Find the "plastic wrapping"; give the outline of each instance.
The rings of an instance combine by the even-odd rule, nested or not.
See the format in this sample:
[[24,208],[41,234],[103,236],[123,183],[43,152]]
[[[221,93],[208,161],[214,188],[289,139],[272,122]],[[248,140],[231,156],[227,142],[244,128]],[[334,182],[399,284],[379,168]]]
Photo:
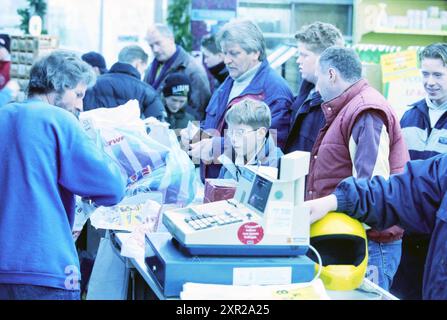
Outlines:
[[222,200],[231,199],[233,198],[236,191],[237,181],[230,179],[205,179],[205,190],[204,203],[214,202]]
[[154,232],[157,228],[161,207],[159,203],[161,200],[161,194],[156,192],[154,193],[140,194],[133,197],[128,197],[115,206],[109,207],[100,207],[93,212],[90,218],[92,226],[98,229],[106,229],[126,231],[133,231],[143,225],[148,232]]
[[137,100],[132,100],[124,105],[112,109],[102,108],[81,113],[80,119],[87,133],[120,166],[122,173],[128,177],[126,196],[130,197],[142,193],[148,193],[159,190],[164,196],[162,203],[178,203],[182,205],[187,205],[194,199],[197,187],[196,183],[194,166],[186,153],[181,149],[174,131],[168,129],[156,119],[152,119],[145,124],[139,117],[139,109]]

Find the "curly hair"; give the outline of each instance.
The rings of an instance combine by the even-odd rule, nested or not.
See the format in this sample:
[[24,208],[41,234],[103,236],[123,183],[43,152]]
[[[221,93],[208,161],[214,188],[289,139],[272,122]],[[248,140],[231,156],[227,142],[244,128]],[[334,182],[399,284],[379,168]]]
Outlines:
[[334,46],[343,46],[344,42],[343,37],[339,29],[337,29],[334,25],[317,21],[309,25],[303,26],[295,35],[296,41],[303,43],[308,46],[309,50],[316,53],[320,54],[329,47]]
[[28,98],[38,94],[45,94],[53,92],[62,93],[66,90],[75,88],[79,83],[83,83],[88,87],[93,86],[96,80],[96,76],[91,66],[79,58],[75,53],[67,51],[55,51],[35,62],[30,71],[30,78],[27,90]]

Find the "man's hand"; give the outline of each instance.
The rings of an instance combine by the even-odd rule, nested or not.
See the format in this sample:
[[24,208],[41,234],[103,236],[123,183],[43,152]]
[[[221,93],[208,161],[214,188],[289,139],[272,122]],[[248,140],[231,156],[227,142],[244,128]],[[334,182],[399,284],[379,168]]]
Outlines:
[[194,160],[197,159],[201,160],[206,163],[210,163],[213,159],[212,148],[212,139],[204,139],[200,141],[192,144],[191,145],[191,149],[188,153],[192,158],[195,164]]
[[337,199],[335,195],[331,194],[331,195],[318,199],[304,202],[304,206],[309,207],[310,209],[310,223],[312,224],[317,221],[323,218],[327,213],[331,211],[335,211],[337,208]]
[[190,150],[190,145],[191,141],[193,138],[194,137],[190,136],[190,130],[189,132],[188,128],[185,128],[180,131],[181,143],[183,150],[188,151]]

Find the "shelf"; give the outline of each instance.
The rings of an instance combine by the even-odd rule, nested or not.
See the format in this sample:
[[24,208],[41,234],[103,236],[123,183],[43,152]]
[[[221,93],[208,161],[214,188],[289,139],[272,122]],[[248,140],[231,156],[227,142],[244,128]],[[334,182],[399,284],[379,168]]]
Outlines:
[[447,37],[447,31],[435,31],[416,29],[404,29],[384,28],[377,28],[373,30],[368,33],[389,34],[397,34],[414,35],[418,35],[437,36],[443,36]]

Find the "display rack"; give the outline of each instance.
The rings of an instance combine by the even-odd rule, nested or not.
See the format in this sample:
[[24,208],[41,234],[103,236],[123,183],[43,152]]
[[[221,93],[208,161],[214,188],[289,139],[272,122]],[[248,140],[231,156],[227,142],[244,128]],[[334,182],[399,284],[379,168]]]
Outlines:
[[436,42],[447,42],[447,1],[441,0],[356,0],[354,7],[354,43],[373,44],[379,44],[405,47],[412,46],[424,46]]
[[58,39],[53,36],[42,35],[40,36],[11,36],[11,79],[16,80],[21,88],[17,98],[18,102],[24,100],[25,96],[25,91],[28,85],[30,72],[33,63],[40,57],[50,53],[58,48]]

